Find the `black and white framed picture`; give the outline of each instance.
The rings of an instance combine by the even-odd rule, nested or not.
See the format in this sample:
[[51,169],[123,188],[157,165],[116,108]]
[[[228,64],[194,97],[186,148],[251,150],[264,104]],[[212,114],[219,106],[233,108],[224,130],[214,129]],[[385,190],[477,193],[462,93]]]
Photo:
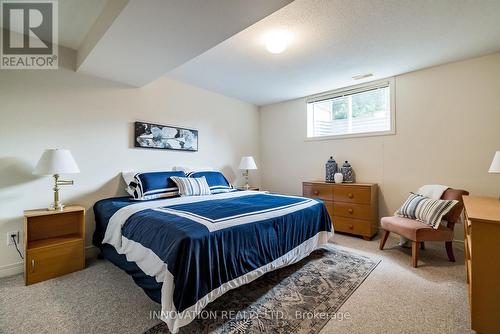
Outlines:
[[135,142],[134,140],[135,147],[187,151],[198,151],[198,130],[189,129],[163,125],[141,122],[135,122]]

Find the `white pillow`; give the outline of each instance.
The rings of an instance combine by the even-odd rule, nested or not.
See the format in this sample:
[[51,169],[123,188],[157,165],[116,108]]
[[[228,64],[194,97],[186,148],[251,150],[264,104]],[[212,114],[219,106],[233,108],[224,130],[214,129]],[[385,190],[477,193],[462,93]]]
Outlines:
[[125,190],[129,195],[134,196],[134,190],[128,186],[133,181],[135,176],[138,173],[136,172],[122,172],[122,178],[124,179],[126,186]]

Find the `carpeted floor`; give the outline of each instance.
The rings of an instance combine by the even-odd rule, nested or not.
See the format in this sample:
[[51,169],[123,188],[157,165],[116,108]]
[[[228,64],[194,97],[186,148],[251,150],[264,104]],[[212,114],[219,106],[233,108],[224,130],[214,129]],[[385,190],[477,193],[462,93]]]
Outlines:
[[[341,249],[383,260],[337,312],[350,316],[333,318],[323,328],[319,334],[359,333],[471,333],[463,257],[463,253],[456,249],[457,263],[448,263],[443,245],[428,243],[421,255],[420,267],[415,269],[410,266],[410,252],[395,246],[397,239],[390,238],[384,251],[378,251],[378,240],[367,242],[362,239],[336,234],[333,241]],[[148,299],[126,274],[106,261],[91,261],[86,270],[24,288],[22,275],[0,279],[0,333],[141,333],[157,324],[158,320],[151,316],[151,312],[159,309],[158,305]]]
[[[336,311],[364,281],[380,261],[340,249],[336,246],[330,245],[314,252],[308,257],[297,263],[266,274],[249,284],[228,292],[206,307],[195,321],[180,329],[179,334],[196,334],[200,333],[221,334],[252,334],[257,333],[268,334],[275,333],[298,334],[307,334],[320,331],[331,318],[343,316]],[[147,334],[171,334],[166,324],[162,322],[145,333]]]

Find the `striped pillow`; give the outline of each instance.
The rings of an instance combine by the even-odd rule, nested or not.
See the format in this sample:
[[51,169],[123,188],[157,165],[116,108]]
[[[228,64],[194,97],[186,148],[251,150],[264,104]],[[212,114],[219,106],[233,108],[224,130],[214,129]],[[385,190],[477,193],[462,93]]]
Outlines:
[[457,200],[451,200],[431,199],[424,196],[413,193],[410,193],[410,195],[403,205],[395,213],[396,216],[414,219],[425,223],[436,229],[438,228],[443,216],[447,214],[458,202]]
[[194,196],[211,195],[210,187],[207,182],[205,176],[197,178],[187,177],[170,177],[177,185],[179,189],[179,194],[182,196]]

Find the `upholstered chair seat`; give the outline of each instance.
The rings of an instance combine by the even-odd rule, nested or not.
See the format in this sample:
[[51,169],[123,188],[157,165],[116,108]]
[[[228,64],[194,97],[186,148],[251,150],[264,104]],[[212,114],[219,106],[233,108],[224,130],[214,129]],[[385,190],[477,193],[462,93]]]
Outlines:
[[[383,217],[381,220],[381,228],[387,231],[393,232],[410,240],[423,241],[452,241],[454,234],[453,230],[441,224],[438,229],[434,229],[429,225],[419,221],[407,218],[392,216],[394,217]],[[448,224],[445,221],[444,224]]]

